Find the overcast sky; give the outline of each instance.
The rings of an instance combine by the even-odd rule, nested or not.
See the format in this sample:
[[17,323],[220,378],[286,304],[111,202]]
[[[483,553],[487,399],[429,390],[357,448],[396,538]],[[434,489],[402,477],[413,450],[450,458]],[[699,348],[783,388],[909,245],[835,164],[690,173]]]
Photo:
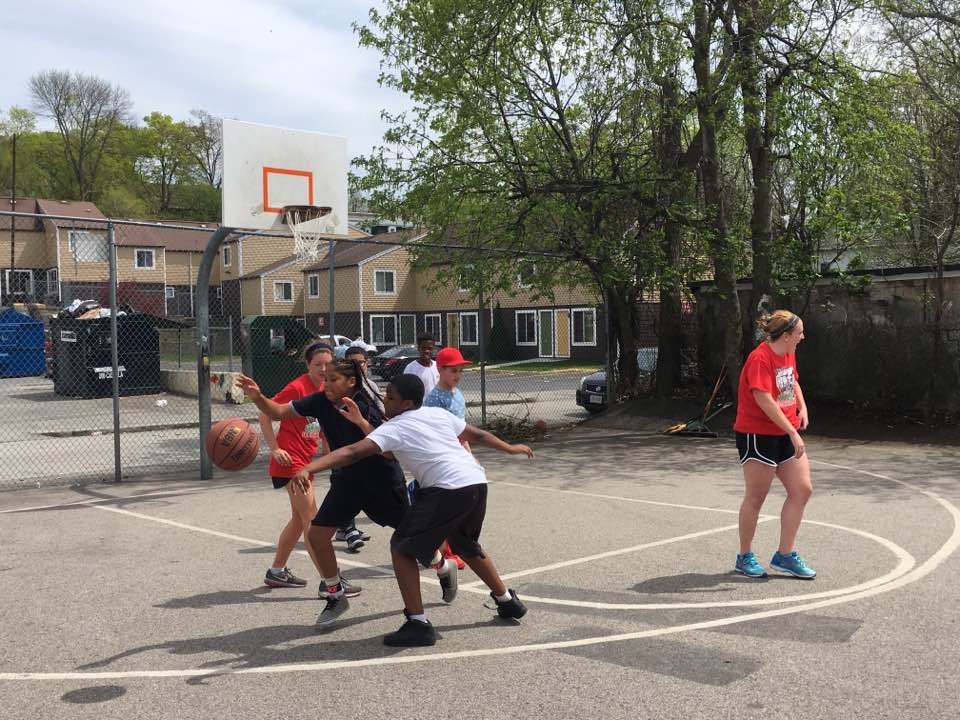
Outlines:
[[366,22],[368,9],[376,0],[32,0],[6,4],[0,29],[0,43],[5,61],[0,62],[0,112],[12,105],[33,108],[27,85],[32,73],[51,68],[91,73],[128,89],[138,119],[155,110],[186,120],[191,109],[200,108],[218,116],[346,136],[350,158],[368,152],[382,137],[381,109],[395,110],[408,106],[403,96],[378,87],[379,54],[359,47],[351,22]]

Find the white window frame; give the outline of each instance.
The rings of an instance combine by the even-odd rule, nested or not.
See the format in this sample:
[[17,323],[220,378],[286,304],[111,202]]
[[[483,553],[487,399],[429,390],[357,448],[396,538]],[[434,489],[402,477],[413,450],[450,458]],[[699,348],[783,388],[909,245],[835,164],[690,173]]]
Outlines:
[[216,291],[215,295],[218,300],[222,300],[223,294],[223,290],[222,285],[218,285],[215,289]]
[[[442,314],[438,313],[429,313],[424,315],[424,330],[431,333],[434,337],[437,345],[443,345],[442,335],[443,337],[443,321]],[[428,327],[428,318],[436,318],[436,320],[438,331],[434,334]]]
[[16,268],[12,270],[8,268],[4,272],[5,277],[7,293],[12,296],[13,292],[12,288],[13,284],[11,281],[11,273],[16,274],[27,274],[29,277],[28,289],[25,294],[29,296],[33,296],[35,291],[35,280],[33,270],[29,269]]
[[[397,294],[396,271],[391,269],[374,269],[374,294],[384,296],[392,296]],[[377,290],[377,277],[381,274],[386,276],[388,273],[391,277],[393,290],[388,291],[386,290]]]
[[[320,281],[319,274],[311,274],[307,276],[307,296],[312,299],[319,298],[320,294]],[[314,281],[316,285],[316,292],[313,291],[313,285]]]
[[[479,312],[459,312],[459,323],[460,345],[465,346],[475,346],[479,345],[479,334],[480,330],[479,325]],[[473,342],[468,341],[464,339],[464,326],[465,328],[464,317],[473,317],[475,321],[476,335]]]
[[516,282],[518,289],[527,290],[533,287],[533,283],[524,283],[522,277],[522,270],[528,267],[531,274],[535,274],[536,270],[535,266],[531,264],[526,264],[528,265],[521,264],[521,268],[517,272]]
[[[583,347],[587,346],[591,347],[595,347],[597,343],[596,308],[573,308],[570,313],[570,331],[571,345]],[[576,330],[576,324],[575,317],[577,313],[586,314],[590,314],[592,318],[593,334],[593,340],[588,342],[586,341],[577,342],[575,334]]]
[[[534,310],[517,310],[515,313],[515,342],[517,346],[526,346],[537,347],[539,343],[538,331],[539,327],[538,318],[538,311]],[[519,319],[521,315],[533,316],[533,340],[521,341],[519,334]]]
[[[105,231],[95,231],[73,229],[68,231],[68,247],[76,262],[98,262],[109,263],[109,258],[110,248]],[[91,237],[95,237],[103,243],[103,258],[86,259],[78,257],[76,245],[80,235],[86,235]]]
[[[134,268],[138,270],[156,270],[156,251],[152,248],[134,248]],[[139,263],[140,253],[149,253],[150,261],[150,265],[142,265]]]
[[[396,315],[382,314],[373,314],[369,316],[370,328],[370,342],[375,345],[379,346],[393,347],[399,345],[398,324]],[[378,340],[374,331],[374,319],[389,319],[393,324],[393,328],[394,342],[392,343],[385,339]]]
[[232,248],[229,244],[223,246],[222,251],[222,266],[225,268],[232,266]]
[[[273,294],[274,302],[288,304],[294,303],[294,293],[293,282],[289,280],[275,280],[273,283]],[[278,288],[285,285],[290,287],[290,299],[285,299],[281,297],[278,297]]]
[[175,287],[171,286],[165,286],[165,299],[175,299],[176,295]]

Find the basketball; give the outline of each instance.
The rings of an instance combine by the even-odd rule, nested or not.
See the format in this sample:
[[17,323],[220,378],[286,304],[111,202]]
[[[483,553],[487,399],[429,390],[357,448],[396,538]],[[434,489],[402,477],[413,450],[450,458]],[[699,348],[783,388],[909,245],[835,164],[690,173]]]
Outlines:
[[245,420],[238,418],[228,418],[215,423],[211,428],[206,439],[206,448],[208,455],[216,466],[225,470],[239,470],[247,467],[256,459],[259,449],[259,436],[255,429]]

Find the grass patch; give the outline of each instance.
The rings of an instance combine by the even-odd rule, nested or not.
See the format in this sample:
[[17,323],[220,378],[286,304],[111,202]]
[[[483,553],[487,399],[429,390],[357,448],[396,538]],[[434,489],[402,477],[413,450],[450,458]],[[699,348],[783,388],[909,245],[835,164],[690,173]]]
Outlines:
[[511,373],[520,372],[529,373],[570,372],[574,371],[588,373],[596,372],[603,369],[603,368],[594,364],[586,364],[581,361],[565,360],[567,361],[548,362],[538,362],[524,363],[497,368],[488,368],[488,372],[496,372]]

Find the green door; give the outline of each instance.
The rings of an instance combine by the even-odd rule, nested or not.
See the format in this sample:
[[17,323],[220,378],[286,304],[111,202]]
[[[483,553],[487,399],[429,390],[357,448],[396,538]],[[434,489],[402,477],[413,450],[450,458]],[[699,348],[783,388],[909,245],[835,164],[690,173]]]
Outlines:
[[554,321],[553,311],[539,311],[539,318],[540,357],[553,357],[555,353],[554,348]]

